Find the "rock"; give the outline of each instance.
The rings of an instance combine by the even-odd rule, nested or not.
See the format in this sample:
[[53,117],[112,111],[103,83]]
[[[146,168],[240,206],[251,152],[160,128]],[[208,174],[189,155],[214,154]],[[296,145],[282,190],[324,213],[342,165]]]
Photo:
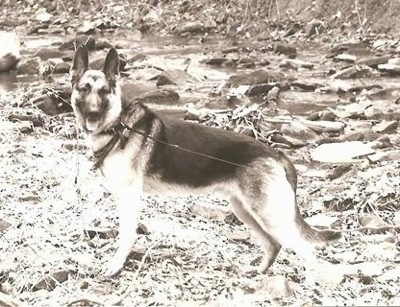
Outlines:
[[45,123],[45,121],[43,117],[39,115],[35,114],[16,114],[12,113],[7,117],[9,121],[16,123],[22,122],[24,121],[32,123],[30,124],[36,127],[43,127]]
[[357,78],[364,77],[372,73],[374,71],[369,66],[365,65],[353,65],[353,66],[345,68],[341,70],[340,70],[331,76],[332,79],[342,79]]
[[42,64],[41,59],[38,57],[32,57],[34,58],[23,59],[18,63],[17,68],[17,73],[20,75],[38,75],[39,73],[39,68]]
[[54,16],[50,14],[44,10],[40,10],[42,11],[39,11],[37,15],[35,17],[36,20],[41,22],[46,23],[50,22],[53,17]]
[[333,163],[355,162],[357,158],[367,156],[376,152],[367,144],[357,141],[352,142],[336,143],[323,144],[317,147],[312,153],[312,159],[316,161],[322,162]]
[[400,64],[400,58],[398,57],[394,58],[390,58],[387,63],[388,64],[395,65],[399,66]]
[[381,120],[384,116],[385,115],[384,110],[382,106],[372,105],[371,105],[364,110],[364,115],[366,119],[372,119]]
[[62,283],[68,280],[68,276],[72,273],[68,270],[60,270],[47,275],[41,280],[36,284],[33,286],[32,291],[36,291],[43,290],[51,291],[54,290],[57,285]]
[[7,294],[0,292],[0,306],[7,307],[16,307],[23,306],[23,302],[22,302],[15,298]]
[[311,217],[304,219],[308,222],[307,223],[315,227],[316,226],[318,226],[326,228],[332,228],[332,225],[338,224],[339,221],[337,217],[331,217],[324,214],[316,214]]
[[56,64],[53,70],[53,74],[68,74],[70,70],[71,64],[63,61]]
[[372,162],[374,163],[384,161],[400,161],[400,150],[391,150],[389,151],[384,151],[378,152],[374,154],[368,156],[368,159]]
[[225,207],[220,206],[216,205],[202,205],[194,204],[189,208],[190,212],[198,216],[200,216],[206,219],[216,220],[221,221],[226,221],[227,219],[231,219],[231,215],[234,213],[231,210]]
[[3,234],[11,225],[12,224],[7,221],[1,218],[0,219],[0,234]]
[[280,89],[280,87],[276,86],[275,86],[269,91],[268,92],[266,98],[267,101],[277,101],[279,97]]
[[[248,88],[244,94],[248,95],[249,96],[253,96],[264,95],[268,94],[270,90],[274,87],[274,84],[265,83],[263,84],[255,84],[257,85],[248,86]],[[245,85],[244,87],[246,87]]]
[[335,109],[331,109],[332,112],[339,118],[350,118],[361,119],[365,119],[365,111],[370,105],[370,104],[366,102],[367,103],[353,103],[346,105],[337,106]]
[[[104,66],[105,57],[103,55],[103,57],[95,59],[89,63],[89,68],[93,69],[98,70],[102,69]],[[119,54],[119,70],[122,71],[123,71],[126,65],[126,61],[125,57],[121,54]]]
[[334,61],[340,61],[353,64],[354,63],[357,61],[357,57],[355,55],[351,55],[346,53],[343,53],[338,55],[333,58]]
[[287,81],[287,76],[280,72],[267,71],[262,69],[261,70],[257,70],[247,73],[243,73],[235,75],[230,76],[227,83],[231,86],[247,85],[262,84],[270,83],[274,82]]
[[240,48],[236,46],[232,46],[234,47],[228,47],[224,49],[222,49],[221,53],[223,54],[238,53],[240,50]]
[[156,76],[150,79],[151,80],[157,80],[156,84],[157,86],[170,85],[179,85],[181,86],[186,85],[189,83],[195,83],[199,81],[185,71],[177,69],[170,69],[172,70],[167,70]]
[[289,136],[288,135],[284,135],[277,133],[275,133],[270,136],[270,140],[274,143],[282,144],[286,145],[290,148],[295,148],[302,147],[308,145],[308,143]]
[[323,22],[319,20],[310,20],[312,21],[308,22],[305,28],[306,36],[308,38],[314,35],[319,35],[324,31],[325,27]]
[[344,53],[356,55],[358,56],[363,55],[371,55],[371,52],[368,43],[358,41],[356,42],[351,42],[341,43],[331,48],[330,53],[329,55],[328,53],[328,57],[333,57],[339,54]]
[[[360,212],[358,218],[361,227],[374,228],[380,228],[388,226],[377,214],[373,213],[364,212]],[[375,234],[386,232],[386,229],[380,229],[382,230],[374,229],[370,229],[371,232]]]
[[46,62],[41,62],[41,64],[39,67],[39,74],[44,77],[50,76],[54,73],[56,66],[64,62],[61,58],[52,58],[45,61]]
[[37,107],[45,113],[49,115],[56,115],[64,113],[72,112],[72,108],[69,102],[71,93],[71,89],[69,88],[62,88],[49,90],[44,94],[40,96],[32,98],[29,102]]
[[217,26],[217,24],[215,20],[211,19],[206,19],[204,22],[204,29],[209,30],[215,29]]
[[32,123],[33,122],[27,121],[21,121],[17,123],[16,122],[17,128],[21,133],[32,133],[34,131],[34,127]]
[[62,51],[55,49],[45,48],[41,48],[36,52],[34,56],[36,56],[45,61],[45,60],[57,58],[63,58],[66,54]]
[[388,121],[384,120],[374,126],[373,126],[372,130],[376,133],[395,133],[398,127],[398,121]]
[[251,237],[249,233],[250,232],[236,231],[234,232],[230,232],[226,234],[225,234],[229,240],[236,243],[245,244],[249,245]]
[[314,131],[320,133],[324,132],[329,133],[341,133],[344,131],[345,125],[344,123],[336,121],[325,121],[321,120],[317,121],[312,121],[301,118],[297,119],[303,124],[305,125]]
[[118,236],[118,230],[116,229],[110,229],[96,228],[93,228],[89,229],[84,229],[84,234],[90,239],[92,239],[97,236],[102,239],[106,239],[115,238]]
[[284,59],[279,63],[279,67],[280,67],[297,70],[297,69],[302,68],[311,69],[315,66],[314,65],[313,63],[297,59]]
[[283,124],[281,129],[280,132],[285,136],[289,136],[296,139],[303,141],[311,141],[311,142],[315,141],[318,137],[318,136],[315,132],[299,121],[295,120],[294,120],[287,124]]
[[311,113],[307,118],[308,120],[317,121],[315,120],[320,120],[333,121],[337,119],[337,117],[332,111],[328,110],[322,110],[324,111],[315,112]]
[[393,56],[389,55],[385,55],[383,56],[375,57],[371,57],[360,59],[355,63],[358,65],[365,65],[369,66],[373,68],[377,68],[379,64],[383,64],[387,63],[389,59]]
[[351,170],[352,170],[352,165],[350,164],[339,164],[341,165],[337,165],[327,176],[328,179],[333,180],[339,178]]
[[178,103],[180,98],[178,93],[172,90],[164,89],[159,89],[157,90],[148,92],[143,94],[136,98],[140,101],[140,102],[145,104],[149,103],[158,104],[172,105]]
[[298,22],[295,22],[285,33],[283,36],[285,37],[289,37],[294,35],[302,29],[302,25]]
[[280,275],[276,275],[274,276],[269,276],[264,278],[260,287],[256,291],[256,293],[261,293],[266,297],[273,300],[276,299],[283,299],[284,301],[294,296],[294,292],[291,288],[286,278]]
[[384,134],[383,134],[374,141],[373,144],[372,148],[375,149],[383,149],[391,147],[392,149],[393,145],[388,135]]
[[94,47],[95,50],[98,50],[109,49],[115,46],[109,42],[104,40],[99,40],[101,41],[97,41]]
[[274,47],[274,52],[278,54],[283,54],[289,57],[290,58],[295,58],[297,55],[297,50],[295,46],[288,44],[277,43]]
[[205,63],[205,64],[213,66],[221,66],[226,62],[228,61],[227,58],[221,57],[213,57],[215,58],[210,58],[203,62]]
[[386,63],[388,64],[379,64],[378,66],[378,70],[379,70],[386,73],[393,75],[399,75],[400,73],[400,65],[392,64]]
[[7,72],[15,69],[17,65],[21,58],[20,53],[20,43],[18,35],[14,32],[0,32],[0,72]]
[[310,92],[312,92],[316,90],[319,85],[314,83],[309,83],[304,81],[300,81],[298,80],[290,83],[290,87],[295,88],[297,88],[303,91]]
[[179,26],[175,31],[177,34],[181,35],[185,33],[193,33],[202,32],[204,29],[204,24],[198,21],[194,21],[196,22],[188,22],[184,24]]
[[96,42],[93,36],[92,35],[86,36],[88,35],[78,35],[73,39],[61,44],[58,49],[62,51],[66,50],[70,50],[74,51],[75,49],[81,45],[85,45],[86,49],[89,51],[94,51],[96,48]]

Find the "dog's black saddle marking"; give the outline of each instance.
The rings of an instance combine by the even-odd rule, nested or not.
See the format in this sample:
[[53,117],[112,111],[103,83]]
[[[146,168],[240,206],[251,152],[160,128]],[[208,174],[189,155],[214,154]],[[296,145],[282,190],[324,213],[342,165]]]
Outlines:
[[94,163],[92,169],[95,170],[101,167],[105,159],[118,142],[120,143],[119,146],[122,149],[124,149],[129,137],[129,131],[127,127],[123,124],[119,123],[111,129],[105,131],[101,134],[108,134],[113,135],[109,142],[103,147],[94,153]]

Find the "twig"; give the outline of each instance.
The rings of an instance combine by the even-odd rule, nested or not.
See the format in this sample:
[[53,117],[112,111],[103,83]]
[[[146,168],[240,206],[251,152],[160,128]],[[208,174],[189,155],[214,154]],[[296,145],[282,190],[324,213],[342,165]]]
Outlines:
[[349,229],[344,229],[338,230],[334,229],[333,231],[340,232],[351,232],[368,230],[375,231],[381,231],[394,229],[395,230],[400,230],[400,225],[386,225],[388,226],[374,227],[370,227],[366,226],[357,228]]
[[94,300],[86,298],[79,298],[81,299],[77,299],[71,302],[66,305],[68,307],[78,303],[82,303],[84,307],[85,306],[96,305],[102,306],[106,306],[104,304]]
[[[117,306],[122,304],[122,303],[128,296],[135,285],[135,283],[131,282],[126,288],[117,295],[118,297],[119,298],[114,301],[108,301],[106,305],[109,306]],[[160,245],[156,241],[155,243],[148,247],[137,269],[133,279],[136,280],[138,279],[140,271],[141,271],[147,258],[148,258],[153,248]]]

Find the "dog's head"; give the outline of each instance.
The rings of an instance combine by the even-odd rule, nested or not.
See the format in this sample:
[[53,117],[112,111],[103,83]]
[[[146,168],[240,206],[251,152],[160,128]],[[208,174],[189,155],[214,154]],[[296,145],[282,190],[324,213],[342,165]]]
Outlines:
[[71,103],[76,117],[79,123],[86,132],[95,134],[111,128],[119,118],[122,109],[121,92],[120,85],[118,84],[119,74],[119,60],[117,51],[112,47],[108,53],[102,70],[92,70],[88,69],[88,53],[85,47],[80,46],[75,53],[70,73],[72,86]]

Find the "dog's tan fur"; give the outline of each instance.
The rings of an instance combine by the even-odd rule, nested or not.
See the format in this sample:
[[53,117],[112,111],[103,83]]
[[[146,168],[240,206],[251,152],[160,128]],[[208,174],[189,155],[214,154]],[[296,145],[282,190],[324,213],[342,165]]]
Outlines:
[[125,137],[119,138],[98,164],[102,173],[108,180],[110,189],[118,199],[119,217],[119,238],[118,249],[105,271],[106,275],[113,275],[119,272],[124,264],[135,239],[140,198],[143,191],[161,193],[190,193],[217,192],[229,200],[235,213],[260,238],[265,251],[265,257],[259,269],[264,272],[273,264],[282,245],[292,249],[308,261],[314,260],[312,242],[323,242],[336,239],[341,235],[331,230],[320,231],[309,226],[303,219],[296,204],[296,191],[297,179],[295,169],[287,157],[264,144],[253,139],[234,133],[185,122],[166,119],[152,112],[140,103],[123,101],[118,78],[118,55],[115,49],[111,49],[106,57],[104,69],[100,71],[88,70],[88,53],[83,47],[79,47],[75,55],[71,73],[73,90],[71,101],[78,122],[89,135],[92,143],[92,148],[95,153],[105,148],[116,135],[116,126],[123,124]]

